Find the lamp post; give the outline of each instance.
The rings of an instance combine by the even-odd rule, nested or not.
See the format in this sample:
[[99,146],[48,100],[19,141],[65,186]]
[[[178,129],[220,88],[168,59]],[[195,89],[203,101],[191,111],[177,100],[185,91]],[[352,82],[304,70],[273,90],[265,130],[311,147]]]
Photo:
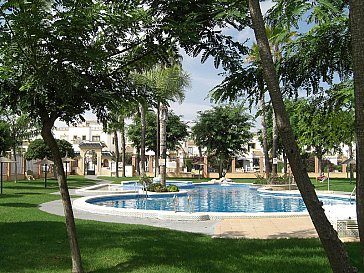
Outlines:
[[1,194],[3,194],[3,163],[9,163],[16,162],[8,158],[1,156],[0,157],[0,175],[1,179],[0,177],[1,183]]
[[44,159],[36,163],[39,164],[43,165],[43,170],[45,177],[45,188],[47,188],[47,174],[49,167],[49,165],[54,164],[54,162],[50,160],[46,159],[48,158],[46,156]]
[[68,157],[68,152],[66,152],[66,154],[64,158],[62,158],[62,161],[65,162],[66,166],[65,164],[66,168],[65,169],[65,175],[67,179],[67,169],[68,163],[75,161],[74,159]]

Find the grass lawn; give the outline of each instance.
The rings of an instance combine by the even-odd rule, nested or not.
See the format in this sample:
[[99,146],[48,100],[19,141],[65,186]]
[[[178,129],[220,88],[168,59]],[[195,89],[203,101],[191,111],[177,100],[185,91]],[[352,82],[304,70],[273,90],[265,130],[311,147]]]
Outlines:
[[[150,272],[181,273],[250,272],[264,273],[269,272],[295,272],[331,272],[327,259],[319,241],[315,239],[250,240],[214,239],[208,236],[175,231],[138,225],[115,224],[81,220],[76,220],[78,235],[85,272],[105,273],[116,272]],[[63,217],[48,214],[41,211],[37,208],[40,203],[58,199],[60,196],[48,194],[57,190],[56,180],[48,180],[48,188],[44,189],[43,180],[36,181],[4,182],[4,194],[0,196],[0,272],[70,272],[71,263],[65,226]],[[348,243],[346,245],[353,263],[357,266],[361,265],[360,248],[358,243]],[[73,176],[69,178],[69,187],[83,186],[91,183],[82,177]]]
[[[330,178],[329,185],[330,192],[331,191],[337,191],[352,192],[355,186],[355,180],[354,182],[350,184],[350,179],[346,179],[344,178],[340,179],[336,178]],[[315,180],[317,179],[311,179],[311,180],[314,185],[316,190],[328,190],[328,180],[325,180],[325,181],[321,183],[317,181]]]

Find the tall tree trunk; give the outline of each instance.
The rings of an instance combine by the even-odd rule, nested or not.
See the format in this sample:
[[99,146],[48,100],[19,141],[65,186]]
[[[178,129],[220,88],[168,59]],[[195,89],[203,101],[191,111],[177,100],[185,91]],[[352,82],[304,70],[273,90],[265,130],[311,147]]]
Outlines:
[[223,176],[223,161],[220,155],[219,160],[219,178],[222,178]]
[[113,131],[114,135],[115,146],[116,162],[116,177],[119,178],[119,160],[120,156],[118,139],[118,135],[116,130]]
[[285,151],[283,151],[283,155],[284,171],[284,175],[287,176],[288,172],[288,162],[287,155]]
[[157,141],[156,145],[155,162],[155,176],[159,175],[160,173],[159,165],[160,151],[160,103],[158,100],[157,109],[157,137],[156,135]]
[[163,165],[160,166],[160,173],[161,179],[160,183],[165,186],[166,184],[166,153],[167,149],[166,142],[166,131],[167,111],[167,107],[161,103],[160,110],[160,153],[162,156],[163,161]]
[[[354,177],[353,169],[352,164],[352,162],[350,162],[349,165],[349,174],[350,182],[351,184]],[[349,149],[349,158],[352,159],[353,159],[353,149],[352,144],[350,144],[348,145]]]
[[356,144],[356,172],[357,176],[356,180],[357,192],[357,215],[360,239],[362,251],[362,256],[364,256],[364,167],[361,165],[364,164],[364,88],[364,50],[363,52],[364,44],[364,8],[363,1],[359,0],[351,0],[350,5],[351,39],[352,41],[352,54],[354,78],[355,108],[355,122]]
[[273,62],[269,44],[267,37],[262,14],[260,9],[259,0],[248,0],[250,13],[253,25],[253,28],[259,49],[260,56],[263,68],[263,74],[268,88],[272,103],[277,119],[277,123],[292,170],[295,180],[317,232],[328,257],[333,272],[356,272],[356,268],[351,265],[350,260],[343,244],[339,239],[337,233],[333,228],[326,216],[303,164],[293,132],[289,122],[289,118],[285,108],[278,80]]
[[323,157],[322,153],[318,153],[316,154],[318,161],[317,159],[318,164],[318,168],[319,174],[320,176],[323,172]]
[[145,154],[145,146],[146,128],[146,119],[145,106],[142,104],[140,104],[141,123],[141,133],[140,154],[140,175],[144,176],[145,172],[146,159]]
[[13,151],[15,164],[14,164],[15,180],[14,182],[16,183],[17,181],[18,168],[17,157],[16,147],[15,145],[12,147]]
[[125,128],[125,121],[123,116],[120,122],[121,122],[121,142],[122,150],[121,148],[122,154],[121,153],[122,167],[122,177],[126,177],[126,170],[125,172],[126,164],[126,145]]
[[[273,133],[272,140],[272,158],[277,158],[278,154],[278,131],[277,120],[275,112],[275,110],[273,110],[272,121],[273,121],[272,132]],[[275,177],[277,176],[277,164],[272,164],[272,176]]]
[[63,204],[66,223],[67,233],[69,241],[71,253],[72,261],[72,272],[76,272],[79,273],[84,272],[82,267],[81,256],[78,243],[76,229],[73,212],[72,206],[69,193],[62,161],[61,155],[56,140],[55,140],[51,130],[54,125],[55,119],[48,118],[47,114],[44,114],[41,119],[42,121],[42,128],[41,133],[42,137],[52,152],[53,158],[57,173],[57,179]]
[[264,92],[262,92],[260,96],[259,104],[260,104],[261,117],[262,135],[262,140],[264,157],[265,169],[265,175],[267,179],[270,175],[270,164],[268,148],[267,137],[266,115],[265,101],[264,96]]

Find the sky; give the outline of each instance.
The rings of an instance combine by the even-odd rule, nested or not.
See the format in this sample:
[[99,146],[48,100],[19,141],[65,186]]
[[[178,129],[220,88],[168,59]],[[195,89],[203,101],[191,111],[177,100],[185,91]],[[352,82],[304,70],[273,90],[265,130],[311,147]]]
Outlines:
[[[210,90],[223,81],[223,77],[218,75],[223,70],[214,68],[213,60],[212,58],[208,59],[203,65],[201,62],[200,57],[193,58],[187,55],[182,52],[183,58],[182,66],[184,70],[190,74],[191,82],[191,87],[185,91],[185,100],[181,105],[177,103],[172,103],[170,108],[178,115],[181,115],[185,121],[191,121],[196,120],[198,111],[204,111],[211,108],[212,104],[208,95]],[[232,33],[234,32],[228,33],[241,41],[248,39],[252,43],[255,41],[254,34],[252,29],[244,29],[243,31]],[[274,5],[271,0],[260,3],[263,14]],[[255,114],[256,110],[252,108],[252,113]],[[257,123],[254,124],[259,127]]]

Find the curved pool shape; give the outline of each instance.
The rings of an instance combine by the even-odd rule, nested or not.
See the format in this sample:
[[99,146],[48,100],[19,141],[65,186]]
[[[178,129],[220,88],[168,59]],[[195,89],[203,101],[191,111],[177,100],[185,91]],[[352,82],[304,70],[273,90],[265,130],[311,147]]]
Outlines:
[[[261,192],[257,191],[257,187],[250,185],[231,184],[219,185],[196,185],[186,193],[180,195],[170,194],[157,194],[146,196],[145,193],[130,196],[106,196],[90,198],[86,202],[90,204],[106,207],[143,210],[147,210],[189,212],[236,212],[255,213],[262,212],[266,213],[287,212],[292,212],[294,213],[307,211],[303,201],[299,194],[286,194],[270,192]],[[331,197],[324,196],[320,198],[324,205],[336,205],[349,204],[349,199],[345,198]]]

